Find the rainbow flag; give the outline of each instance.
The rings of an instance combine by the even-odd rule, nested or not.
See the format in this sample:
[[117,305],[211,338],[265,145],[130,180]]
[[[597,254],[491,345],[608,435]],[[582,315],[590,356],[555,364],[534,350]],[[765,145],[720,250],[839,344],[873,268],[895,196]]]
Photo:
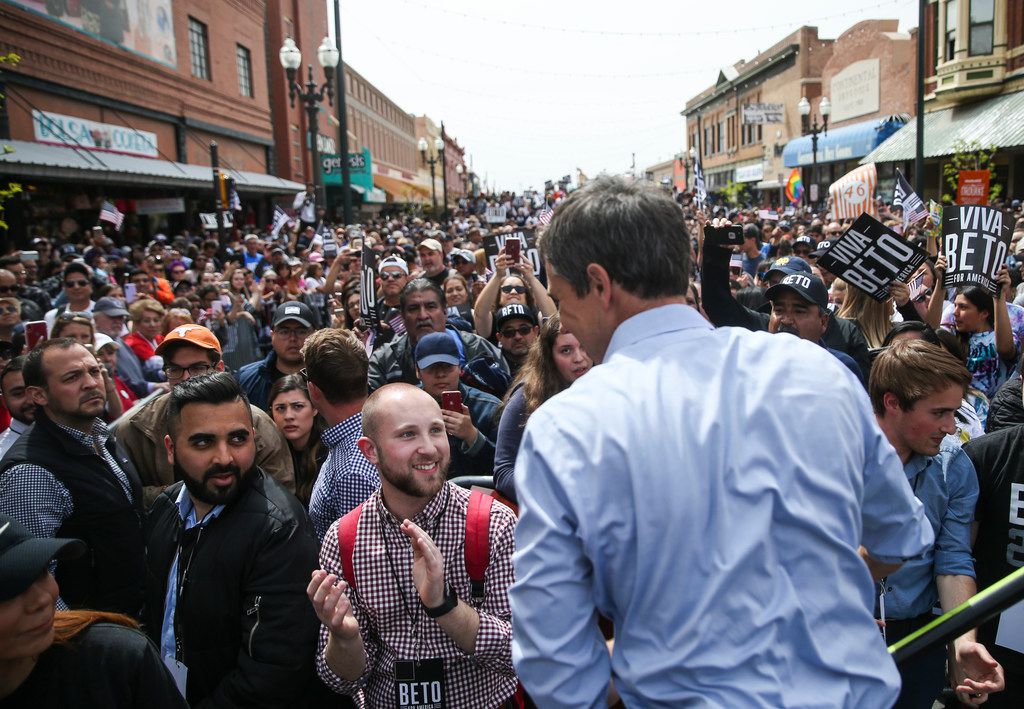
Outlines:
[[785,194],[787,199],[794,204],[800,202],[803,194],[803,189],[799,168],[794,168],[787,181],[785,187]]

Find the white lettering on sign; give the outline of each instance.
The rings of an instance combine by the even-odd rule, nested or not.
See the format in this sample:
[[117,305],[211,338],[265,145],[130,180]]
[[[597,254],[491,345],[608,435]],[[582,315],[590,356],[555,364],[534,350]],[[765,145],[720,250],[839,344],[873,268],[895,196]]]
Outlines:
[[402,707],[440,704],[442,695],[441,681],[432,681],[430,682],[402,682],[398,683],[399,705]]
[[1011,486],[1009,512],[1009,523],[1012,524],[1024,526],[1024,495],[1024,484],[1020,483],[1012,483]]
[[974,206],[959,206],[961,233],[947,233],[945,239],[947,266],[950,271],[972,271],[995,280],[1007,254],[1008,246],[998,238],[1003,228],[1002,212],[998,210],[984,209]]

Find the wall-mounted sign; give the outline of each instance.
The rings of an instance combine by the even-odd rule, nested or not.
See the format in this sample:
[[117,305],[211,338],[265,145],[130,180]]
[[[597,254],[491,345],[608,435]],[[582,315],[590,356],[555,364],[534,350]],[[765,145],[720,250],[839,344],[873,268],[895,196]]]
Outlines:
[[[348,153],[350,180],[351,184],[359,186],[367,190],[373,190],[372,169],[372,157],[369,149],[365,147],[361,153]],[[321,154],[322,184],[338,185],[342,184],[341,158],[336,154]]]
[[89,149],[155,158],[160,157],[157,147],[157,137],[155,133],[139,130],[124,126],[102,123],[81,118],[48,112],[32,110],[32,118],[35,138],[38,142],[71,147],[79,147]]
[[763,163],[758,162],[753,164],[737,166],[735,172],[735,183],[759,181],[763,179],[764,171]]
[[742,124],[763,124],[784,123],[784,104],[780,103],[751,103],[742,106]]
[[185,207],[184,198],[165,198],[139,199],[134,201],[135,207],[134,211],[139,215],[160,214],[170,214],[185,213]]
[[830,88],[831,112],[830,121],[836,123],[855,117],[879,112],[880,103],[880,59],[874,58],[854,62],[832,77]]

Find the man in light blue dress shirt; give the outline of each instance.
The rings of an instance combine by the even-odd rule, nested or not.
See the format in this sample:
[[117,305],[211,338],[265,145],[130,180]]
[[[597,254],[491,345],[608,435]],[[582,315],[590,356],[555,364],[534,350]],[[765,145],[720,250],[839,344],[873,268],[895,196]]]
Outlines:
[[[878,427],[862,385],[827,351],[799,338],[728,328],[716,330],[684,303],[689,273],[689,242],[678,206],[658,190],[616,178],[597,178],[561,204],[541,240],[551,294],[559,304],[563,332],[572,332],[600,365],[537,410],[529,420],[517,461],[516,486],[522,514],[516,531],[515,583],[510,592],[513,615],[513,658],[520,679],[539,707],[603,707],[610,679],[627,706],[668,707],[699,705],[730,707],[888,707],[899,693],[899,677],[873,618],[873,582],[866,560],[881,574],[931,547],[935,537],[903,474],[900,461]],[[598,613],[613,620],[616,640],[610,653],[597,626]]]

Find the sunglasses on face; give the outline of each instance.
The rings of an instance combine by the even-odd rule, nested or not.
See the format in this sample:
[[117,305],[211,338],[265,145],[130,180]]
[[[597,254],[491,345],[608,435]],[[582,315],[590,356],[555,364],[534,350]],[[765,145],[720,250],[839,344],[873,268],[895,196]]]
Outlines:
[[525,294],[526,290],[525,286],[507,285],[500,288],[501,292],[508,294],[513,293],[521,294]]
[[405,277],[404,273],[396,272],[383,272],[378,275],[383,280],[399,280]]
[[534,327],[524,324],[514,328],[512,327],[505,328],[500,331],[501,335],[506,339],[510,339],[517,335],[524,337],[530,334],[533,328]]
[[85,287],[89,286],[89,281],[84,279],[77,280],[69,280],[64,282],[64,287]]

